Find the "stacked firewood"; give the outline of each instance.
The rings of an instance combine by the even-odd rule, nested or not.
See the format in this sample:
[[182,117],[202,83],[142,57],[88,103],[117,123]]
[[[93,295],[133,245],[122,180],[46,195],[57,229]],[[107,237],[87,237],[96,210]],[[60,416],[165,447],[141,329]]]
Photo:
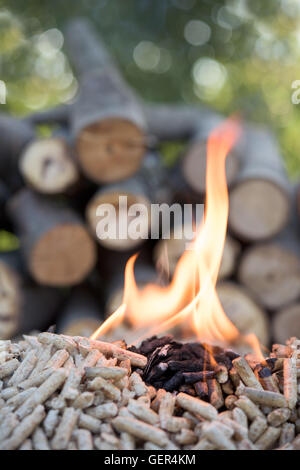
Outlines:
[[[210,350],[206,345],[198,343],[184,345],[177,343],[170,337],[148,339],[139,347],[148,357],[127,349],[124,342],[112,343],[49,333],[41,333],[37,336],[26,336],[18,343],[0,341],[0,449],[69,450],[132,450],[136,449],[157,450],[183,449],[188,450],[235,450],[300,449],[299,367],[300,341],[292,337],[286,345],[274,344],[271,356],[260,363],[253,358],[240,356],[232,351],[214,347]],[[171,362],[178,362],[176,369],[184,378],[185,385],[173,383],[171,388],[165,380],[157,377],[159,371],[162,378],[166,373],[161,364],[167,364],[172,371]],[[197,372],[187,366],[199,362]],[[183,358],[192,354],[196,357],[189,360]],[[184,387],[189,387],[193,382],[193,393]],[[200,363],[207,353],[207,368],[204,360]],[[158,389],[149,383],[155,383]]]
[[[55,322],[59,332],[74,335],[89,335],[105,317],[118,307],[122,293],[124,267],[129,256],[142,250],[135,275],[140,286],[158,279],[154,268],[158,266],[166,281],[173,275],[177,261],[185,246],[185,240],[176,240],[176,225],[169,240],[164,239],[155,244],[151,241],[119,239],[99,239],[96,234],[97,218],[96,210],[99,204],[110,203],[116,206],[119,195],[127,195],[129,207],[136,202],[149,203],[203,203],[205,194],[206,140],[211,130],[222,120],[222,116],[205,108],[184,106],[145,105],[126,83],[104,45],[89,23],[83,20],[73,20],[65,30],[66,51],[78,77],[80,91],[77,100],[72,104],[19,119],[4,114],[0,116],[1,147],[0,162],[0,229],[15,233],[20,239],[20,250],[12,253],[0,253],[0,338],[7,339],[19,333],[46,329]],[[292,193],[276,141],[271,131],[246,123],[242,137],[228,157],[226,170],[230,196],[229,230],[219,277],[218,292],[226,312],[242,333],[254,332],[263,344],[267,344],[271,336],[280,341],[300,332],[300,238],[297,233],[296,214]],[[164,166],[158,149],[165,141],[184,141],[186,145],[182,155],[172,169]],[[42,125],[51,125],[52,137],[37,138],[38,130]],[[272,329],[267,323],[271,315]]]

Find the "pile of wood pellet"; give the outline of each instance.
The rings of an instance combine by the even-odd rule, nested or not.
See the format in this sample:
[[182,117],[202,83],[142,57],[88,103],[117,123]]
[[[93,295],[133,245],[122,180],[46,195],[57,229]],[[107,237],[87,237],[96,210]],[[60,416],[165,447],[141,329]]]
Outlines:
[[300,370],[300,340],[293,338],[284,345],[274,345],[270,357],[264,366],[273,370],[271,374],[256,374],[257,363],[240,356],[234,359],[228,382],[233,392],[226,396],[223,407],[217,410],[212,404],[182,392],[171,393],[144,383],[139,372],[147,367],[147,357],[128,350],[123,342],[111,343],[89,340],[82,337],[71,337],[49,333],[42,333],[37,336],[24,336],[24,340],[17,343],[0,341],[0,449],[71,450],[122,450],[145,449],[149,450],[174,449],[194,450],[235,449],[300,449],[300,409],[298,399],[299,386],[296,380]]

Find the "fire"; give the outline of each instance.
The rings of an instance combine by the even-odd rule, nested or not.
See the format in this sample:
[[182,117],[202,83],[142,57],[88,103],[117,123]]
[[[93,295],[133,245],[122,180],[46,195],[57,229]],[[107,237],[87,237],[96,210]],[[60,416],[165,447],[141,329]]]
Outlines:
[[137,285],[134,276],[134,265],[137,255],[130,258],[125,269],[125,281],[123,303],[119,309],[107,319],[93,335],[94,339],[122,321],[126,317],[127,321],[136,328],[147,328],[147,335],[161,333],[180,324],[190,323],[198,337],[202,341],[225,343],[232,343],[240,336],[238,331],[226,315],[221,305],[216,292],[216,284],[224,246],[226,233],[229,207],[228,194],[225,171],[226,156],[238,137],[240,129],[237,120],[230,119],[212,132],[208,140],[207,151],[206,197],[204,218],[190,249],[186,250],[178,262],[173,278],[169,285],[165,287],[153,284],[149,284],[140,290]]

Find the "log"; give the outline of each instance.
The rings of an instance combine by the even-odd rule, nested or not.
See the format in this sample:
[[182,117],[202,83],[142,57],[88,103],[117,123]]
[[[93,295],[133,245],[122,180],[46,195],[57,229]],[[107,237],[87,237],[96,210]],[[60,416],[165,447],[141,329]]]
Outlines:
[[63,293],[59,290],[54,288],[43,286],[39,286],[27,281],[22,285],[21,292],[20,312],[17,330],[15,334],[17,335],[24,334],[28,334],[34,331],[45,331],[56,322],[56,319],[63,301]]
[[77,100],[74,104],[70,116],[70,123],[73,135],[76,141],[79,163],[87,177],[98,183],[109,183],[128,178],[136,172],[141,164],[145,148],[145,120],[142,108],[132,90],[125,84],[105,47],[93,28],[92,24],[85,20],[72,20],[66,29],[65,36],[66,49],[79,77],[80,85],[80,92]]
[[95,246],[80,218],[76,213],[58,201],[50,200],[43,196],[35,194],[28,189],[24,189],[15,195],[8,205],[9,214],[14,223],[21,240],[22,253],[25,259],[27,267],[32,276],[38,283],[51,286],[68,286],[76,284],[82,281],[92,269],[96,260],[96,253]]
[[[122,301],[124,285],[124,272],[117,272],[113,278],[110,281],[107,289],[105,307],[105,315],[108,316],[111,314],[121,305]],[[141,288],[146,285],[150,283],[163,283],[159,278],[158,274],[152,266],[140,263],[140,264],[136,266],[134,271],[135,277],[136,282],[139,288]]]
[[[106,248],[119,251],[126,251],[138,247],[147,239],[151,221],[150,214],[151,209],[150,204],[150,197],[145,183],[141,178],[137,176],[127,180],[102,187],[92,198],[88,204],[86,210],[86,217],[92,233],[99,243]],[[129,214],[130,207],[135,204],[142,204],[145,210],[141,217]],[[138,219],[141,221],[138,230],[141,235],[134,239],[130,236],[129,230],[132,226],[133,222]],[[103,213],[96,214],[102,204],[110,204],[112,208],[116,212],[107,213],[103,206]],[[110,233],[105,239],[105,235],[109,231],[110,229]],[[120,196],[127,199],[119,200]],[[128,230],[125,226],[128,225]]]
[[226,281],[217,285],[217,291],[222,305],[226,314],[234,324],[242,335],[246,335],[250,333],[254,333],[262,344],[267,345],[270,338],[269,327],[267,317],[265,313],[244,288],[235,283]]
[[245,285],[248,290],[252,292],[261,305],[271,310],[278,310],[296,301],[300,294],[300,255],[299,232],[297,210],[297,187],[291,188],[291,195],[290,214],[288,224],[282,232],[269,243],[262,243],[247,249],[241,259],[237,275],[240,282]]
[[237,182],[230,194],[229,226],[232,232],[243,241],[255,242],[267,239],[277,234],[287,224],[289,211],[289,185],[281,154],[274,136],[269,130],[253,125],[247,125],[239,144],[239,154],[241,158],[241,170],[238,176]]
[[79,173],[72,154],[72,151],[65,139],[58,137],[51,137],[53,138],[35,140],[26,147],[20,158],[19,167],[21,173],[26,183],[35,190],[41,193],[48,194],[57,194],[66,192],[70,188],[75,185],[79,178]]
[[298,302],[282,309],[273,315],[272,320],[272,330],[273,340],[280,344],[284,344],[291,336],[295,337],[300,330],[300,303]]
[[18,171],[18,162],[20,153],[29,142],[34,139],[35,135],[34,129],[31,124],[7,115],[3,113],[4,114],[0,114],[1,149],[0,154],[0,176],[5,182],[10,190],[15,190],[21,187],[22,183],[20,175]]
[[0,339],[9,339],[16,331],[18,327],[20,312],[21,291],[20,286],[20,280],[15,267],[15,254],[9,253],[1,253],[0,256]]
[[75,288],[71,294],[65,306],[62,310],[58,318],[57,325],[57,331],[60,333],[71,336],[82,336],[89,337],[99,326],[103,319],[103,313],[101,308],[92,293],[86,288]]
[[[183,176],[188,185],[198,194],[202,194],[205,193],[206,183],[206,171],[207,149],[207,138],[209,134],[221,121],[221,117],[217,115],[214,118],[208,119],[206,125],[201,128],[193,139],[186,152],[185,153],[182,163],[182,168]],[[239,168],[239,155],[234,147],[229,153],[226,159],[226,167],[225,165],[227,184],[229,188],[236,180]]]
[[[176,232],[173,228],[170,239],[161,239],[156,245],[153,252],[154,262],[159,272],[161,272],[168,278],[173,276],[179,259],[185,250],[187,241],[186,239],[177,239],[173,237]],[[231,236],[227,235],[224,247],[223,255],[218,278],[219,280],[231,277],[234,273],[237,259],[241,250],[241,246],[239,242],[232,238]]]

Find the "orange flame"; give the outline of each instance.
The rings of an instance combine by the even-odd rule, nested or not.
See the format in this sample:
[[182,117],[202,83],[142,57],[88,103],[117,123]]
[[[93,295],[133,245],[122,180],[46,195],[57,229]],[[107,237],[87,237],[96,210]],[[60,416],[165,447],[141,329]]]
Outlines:
[[172,280],[168,286],[164,287],[152,283],[139,290],[134,275],[134,265],[137,255],[130,258],[125,268],[125,282],[123,304],[93,335],[93,339],[107,331],[114,323],[122,321],[126,310],[126,317],[131,324],[138,328],[150,327],[146,335],[156,334],[169,329],[186,320],[191,321],[195,332],[202,341],[215,342],[234,342],[239,336],[239,332],[225,314],[218,298],[215,288],[223,252],[226,234],[229,206],[225,170],[225,164],[226,156],[239,135],[239,126],[236,120],[230,119],[213,131],[208,140],[207,151],[206,197],[204,218],[196,236],[189,250],[185,251],[178,263]]

